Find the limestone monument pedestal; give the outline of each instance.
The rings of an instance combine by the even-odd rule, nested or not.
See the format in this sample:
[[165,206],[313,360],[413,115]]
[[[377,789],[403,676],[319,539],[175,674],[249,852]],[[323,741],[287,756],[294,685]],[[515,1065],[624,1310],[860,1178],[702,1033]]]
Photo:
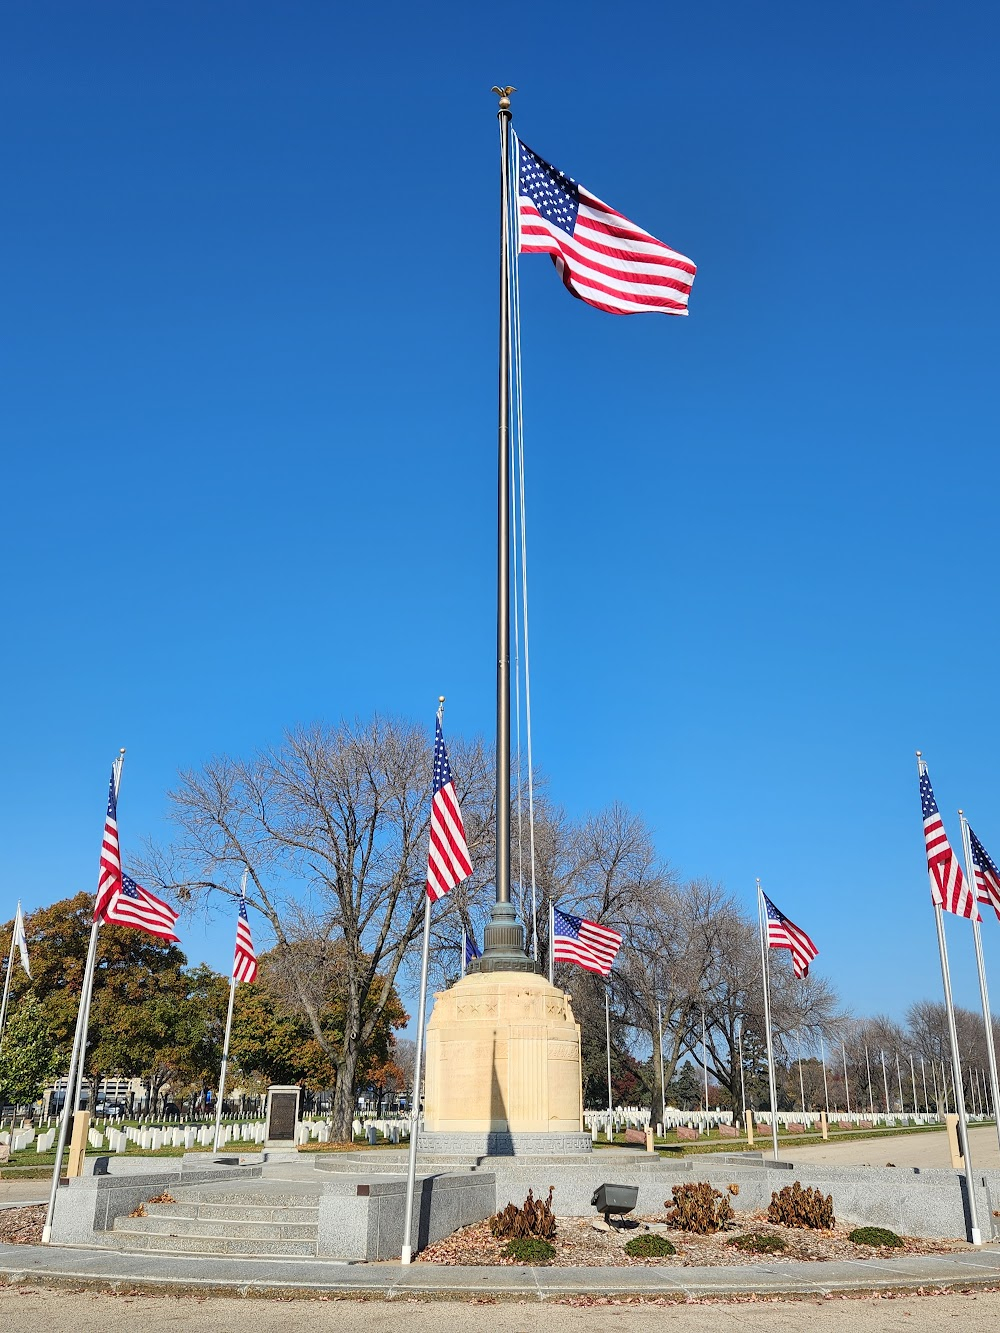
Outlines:
[[592,1137],[583,1127],[579,1024],[575,1020],[568,995],[534,972],[532,963],[522,955],[526,967],[513,970],[489,969],[489,956],[484,954],[485,969],[466,976],[446,991],[437,994],[426,1032],[424,1127],[419,1141],[422,1152],[493,1156],[553,1154],[562,1156],[592,1151]]

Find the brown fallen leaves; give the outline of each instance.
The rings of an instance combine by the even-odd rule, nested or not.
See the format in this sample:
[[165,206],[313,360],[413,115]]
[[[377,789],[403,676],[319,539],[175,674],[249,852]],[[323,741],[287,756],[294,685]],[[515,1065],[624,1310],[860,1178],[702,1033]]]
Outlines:
[[21,1208],[10,1208],[0,1209],[0,1243],[33,1245],[40,1244],[46,1209],[43,1204]]

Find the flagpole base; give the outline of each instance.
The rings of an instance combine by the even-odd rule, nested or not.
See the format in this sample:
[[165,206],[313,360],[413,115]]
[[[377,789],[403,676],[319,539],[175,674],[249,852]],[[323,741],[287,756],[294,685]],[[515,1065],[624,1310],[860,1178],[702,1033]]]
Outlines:
[[542,969],[526,953],[524,947],[524,930],[517,918],[513,905],[508,902],[499,902],[494,905],[490,922],[485,928],[483,953],[480,958],[471,960],[466,969],[467,975],[507,972],[541,973]]
[[400,1261],[402,1265],[409,1265],[412,1261],[412,1248],[409,1244],[402,1247],[401,1257]]

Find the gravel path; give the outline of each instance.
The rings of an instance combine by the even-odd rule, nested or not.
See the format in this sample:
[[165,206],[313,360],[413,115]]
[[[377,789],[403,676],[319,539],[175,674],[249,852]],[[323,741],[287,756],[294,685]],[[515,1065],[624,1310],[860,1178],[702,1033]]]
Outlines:
[[895,1333],[899,1330],[961,1329],[961,1333],[994,1333],[1000,1316],[1000,1292],[774,1302],[766,1301],[619,1304],[451,1303],[404,1301],[385,1302],[236,1300],[121,1296],[27,1288],[0,1288],[0,1326],[8,1333],[38,1333],[38,1329],[71,1330],[75,1333],[144,1333],[192,1329],[200,1333],[300,1333],[304,1328],[313,1333],[439,1333],[445,1321],[450,1333],[653,1333],[663,1329],[686,1333],[803,1333],[856,1333],[860,1325],[868,1333]]

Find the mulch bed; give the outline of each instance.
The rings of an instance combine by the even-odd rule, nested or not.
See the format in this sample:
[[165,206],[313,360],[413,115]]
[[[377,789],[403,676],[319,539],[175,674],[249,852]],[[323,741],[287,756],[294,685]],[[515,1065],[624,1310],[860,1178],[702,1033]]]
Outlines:
[[[644,1217],[606,1231],[595,1229],[593,1218],[558,1218],[557,1235],[551,1242],[557,1251],[552,1263],[559,1266],[750,1266],[777,1262],[861,1259],[907,1254],[940,1254],[966,1247],[961,1240],[904,1238],[904,1248],[877,1248],[855,1244],[846,1239],[853,1226],[838,1226],[826,1232],[789,1228],[768,1223],[765,1213],[738,1213],[736,1223],[723,1232],[705,1236],[668,1228],[662,1216]],[[421,1251],[417,1261],[447,1265],[517,1265],[517,1261],[502,1255],[506,1244],[493,1239],[488,1220],[463,1229]],[[651,1231],[664,1236],[676,1246],[677,1255],[653,1259],[635,1259],[623,1250],[627,1240]],[[771,1254],[746,1253],[730,1244],[736,1235],[757,1234],[782,1236],[787,1249]]]
[[47,1209],[45,1205],[36,1205],[22,1208],[10,1208],[0,1209],[0,1243],[36,1245],[41,1243],[42,1230]]

